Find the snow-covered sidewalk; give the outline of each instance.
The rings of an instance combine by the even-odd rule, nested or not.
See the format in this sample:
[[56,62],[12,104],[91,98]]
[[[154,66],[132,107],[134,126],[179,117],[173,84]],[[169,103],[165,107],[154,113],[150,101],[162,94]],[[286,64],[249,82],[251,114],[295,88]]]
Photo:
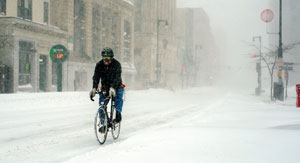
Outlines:
[[116,141],[112,140],[111,135],[104,146],[98,145],[93,132],[93,119],[98,104],[90,102],[86,92],[50,93],[26,94],[0,95],[0,133],[0,162],[66,162],[70,163],[117,162],[184,162],[235,163],[248,162],[263,163],[268,162],[277,163],[300,163],[300,156],[298,152],[300,148],[300,109],[295,107],[295,98],[291,97],[289,101],[272,103],[265,101],[260,97],[240,93],[236,93],[210,88],[198,88],[184,91],[174,92],[162,90],[128,91],[126,95],[126,100],[123,113],[123,120],[120,139]]

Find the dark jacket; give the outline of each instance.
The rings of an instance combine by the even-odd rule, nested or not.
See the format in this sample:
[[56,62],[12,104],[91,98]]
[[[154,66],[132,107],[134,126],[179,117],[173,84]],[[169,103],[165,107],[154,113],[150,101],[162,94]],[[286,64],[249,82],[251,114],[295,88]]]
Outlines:
[[101,78],[101,85],[104,91],[108,91],[110,87],[114,87],[112,88],[117,89],[121,86],[122,82],[121,74],[122,70],[121,69],[121,65],[116,59],[112,59],[111,64],[107,66],[104,64],[103,60],[99,61],[96,65],[93,78],[93,88],[98,88],[99,82]]

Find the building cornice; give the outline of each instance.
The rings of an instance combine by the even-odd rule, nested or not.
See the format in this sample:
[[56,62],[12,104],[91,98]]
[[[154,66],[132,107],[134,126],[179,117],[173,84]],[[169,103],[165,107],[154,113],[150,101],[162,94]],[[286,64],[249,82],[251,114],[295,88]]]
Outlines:
[[25,20],[17,17],[0,17],[0,23],[3,24],[11,25],[16,28],[21,29],[28,31],[44,34],[59,37],[64,38],[68,38],[68,35],[66,31],[64,31],[57,27],[45,24],[34,22],[29,20]]

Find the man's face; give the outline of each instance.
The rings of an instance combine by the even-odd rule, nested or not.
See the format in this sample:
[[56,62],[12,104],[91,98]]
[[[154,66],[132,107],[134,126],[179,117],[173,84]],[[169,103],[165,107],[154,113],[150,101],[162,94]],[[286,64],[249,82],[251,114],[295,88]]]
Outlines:
[[111,63],[111,59],[113,58],[109,57],[103,57],[104,64],[106,65],[110,65]]

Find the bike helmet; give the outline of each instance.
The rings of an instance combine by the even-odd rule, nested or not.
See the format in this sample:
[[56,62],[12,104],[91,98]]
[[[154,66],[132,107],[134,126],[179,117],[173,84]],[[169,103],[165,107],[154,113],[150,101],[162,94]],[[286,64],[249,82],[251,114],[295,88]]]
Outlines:
[[107,47],[103,49],[101,53],[101,55],[104,59],[104,57],[108,57],[113,58],[114,56],[113,50],[111,48]]

